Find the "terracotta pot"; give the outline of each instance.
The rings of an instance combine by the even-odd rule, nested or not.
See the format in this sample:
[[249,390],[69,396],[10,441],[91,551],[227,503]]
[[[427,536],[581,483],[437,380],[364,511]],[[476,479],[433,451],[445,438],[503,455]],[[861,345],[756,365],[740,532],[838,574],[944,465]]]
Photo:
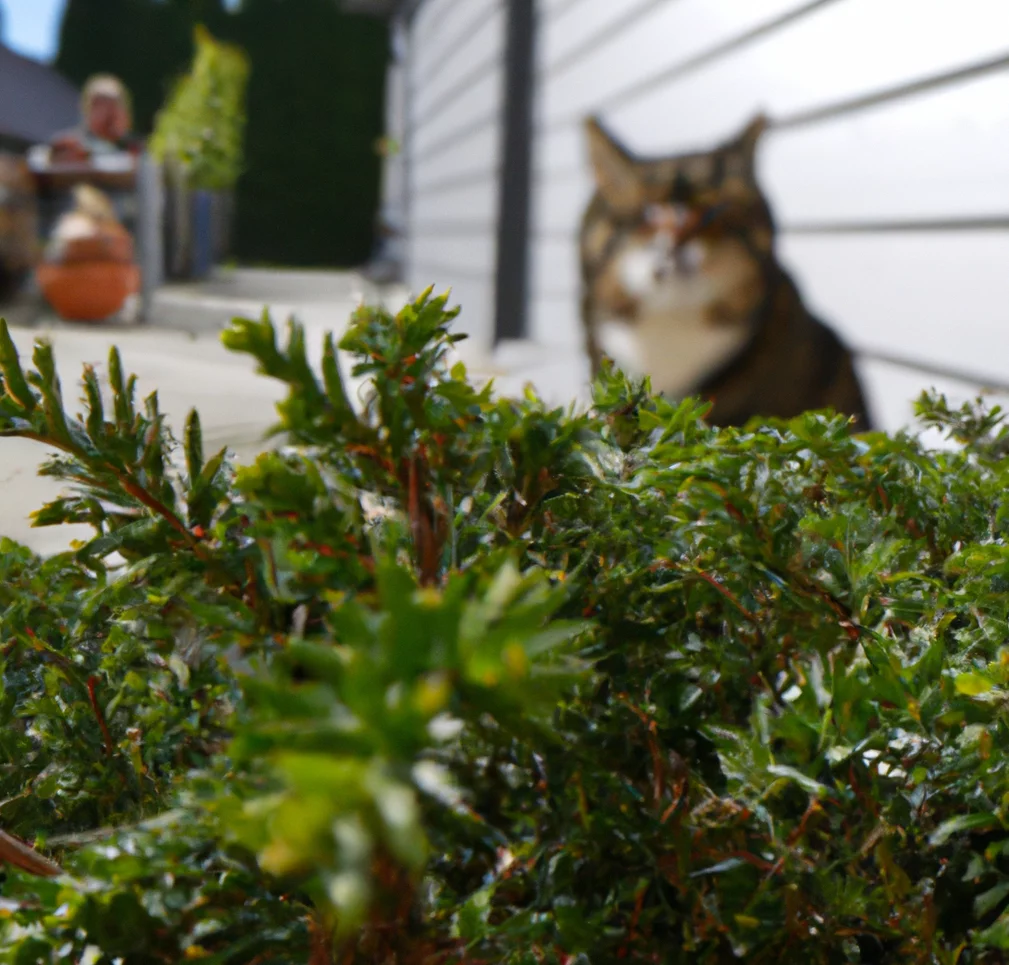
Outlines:
[[131,238],[126,232],[118,233],[108,232],[85,238],[77,238],[64,243],[61,254],[58,261],[63,264],[86,262],[116,262],[131,263],[133,259],[133,243]]
[[44,297],[63,319],[69,321],[98,321],[109,317],[120,311],[129,296],[139,290],[140,274],[136,265],[112,261],[58,263],[41,264],[37,269],[37,279]]

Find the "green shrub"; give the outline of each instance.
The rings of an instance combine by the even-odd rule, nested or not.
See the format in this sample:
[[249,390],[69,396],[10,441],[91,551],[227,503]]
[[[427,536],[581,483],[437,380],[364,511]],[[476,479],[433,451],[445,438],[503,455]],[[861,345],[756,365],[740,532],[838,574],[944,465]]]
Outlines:
[[316,372],[296,324],[282,346],[269,319],[236,321],[224,339],[290,388],[277,428],[288,444],[241,469],[203,452],[195,413],[176,445],[152,395],[140,408],[115,350],[106,387],[86,368],[82,416],[66,412],[50,348],[39,342],[26,375],[5,327],[0,328],[0,434],[34,438],[60,451],[44,468],[73,490],[37,513],[37,524],[92,523],[95,537],[46,561],[9,542],[0,544],[2,824],[61,861],[65,875],[43,880],[12,870],[1,887],[0,962],[381,962],[608,963],[612,961],[995,964],[1009,945],[1009,782],[1001,753],[1009,691],[1006,431],[999,412],[922,397],[922,423],[945,430],[955,444],[936,453],[908,435],[850,437],[844,419],[823,413],[741,430],[710,430],[696,400],[673,405],[610,370],[598,381],[590,414],[548,409],[534,395],[499,400],[450,364],[450,313],[427,293],[396,316],[362,308],[340,344],[372,386],[361,408],[350,403],[332,338]]
[[151,153],[160,161],[171,161],[181,165],[192,189],[231,190],[243,171],[243,143],[246,118],[245,102],[249,71],[248,60],[239,48],[217,42],[204,27],[196,27],[194,43],[196,52],[190,73],[177,84],[165,107],[158,114],[150,144]]

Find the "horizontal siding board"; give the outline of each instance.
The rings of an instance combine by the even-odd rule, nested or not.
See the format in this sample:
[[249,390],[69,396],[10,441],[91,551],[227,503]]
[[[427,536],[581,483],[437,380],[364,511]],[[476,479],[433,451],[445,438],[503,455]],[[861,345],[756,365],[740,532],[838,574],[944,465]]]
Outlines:
[[430,16],[426,16],[423,6],[420,14],[414,19],[412,28],[414,69],[413,82],[416,90],[420,90],[445,67],[459,54],[467,39],[466,30],[472,30],[474,8],[486,11],[502,0],[441,0]]
[[[641,84],[751,31],[808,5],[809,0],[674,0],[656,8],[652,15],[635,22],[630,29],[614,32],[612,42],[592,50],[592,54],[554,76],[547,72],[543,89],[543,120],[548,125],[568,122]],[[580,15],[581,20],[591,13],[594,20],[610,17],[616,5],[606,0],[588,0]],[[552,29],[559,34],[569,29],[569,24],[562,20],[553,25],[546,23],[544,42],[548,49],[558,43],[551,37]]]
[[812,235],[819,236],[864,234],[875,235],[917,233],[943,233],[952,234],[966,232],[996,231],[1003,232],[1009,230],[1009,214],[958,218],[913,218],[880,222],[837,221],[831,222],[789,222],[786,233],[790,236]]
[[432,264],[436,266],[457,267],[461,273],[471,274],[478,273],[493,274],[495,262],[494,256],[496,245],[493,236],[486,238],[476,238],[465,236],[454,236],[416,231],[411,233],[408,249],[411,262]]
[[500,129],[501,123],[500,109],[496,107],[492,112],[480,116],[465,124],[448,132],[442,137],[427,146],[424,151],[411,151],[411,158],[418,164],[427,162],[455,149],[458,144],[467,139],[489,131],[496,131]]
[[886,221],[902,219],[932,219],[1009,214],[1009,70],[925,95],[810,127],[771,133],[759,154],[759,176],[782,223],[805,221]]
[[422,191],[414,193],[419,197],[422,193],[424,200],[435,199],[441,194],[450,193],[466,188],[483,185],[489,180],[496,182],[499,168],[495,165],[476,168],[463,174],[438,177],[437,168],[429,169],[434,172],[434,177],[423,184]]
[[[419,127],[432,115],[447,109],[459,91],[469,86],[494,64],[500,63],[503,50],[504,26],[504,14],[501,0],[491,0],[490,4],[483,1],[476,10],[478,17],[471,23],[464,24],[465,32],[450,44],[449,48],[425,75],[421,75],[415,82],[414,96],[415,126]],[[470,15],[475,11],[467,9]]]
[[413,162],[413,185],[419,197],[429,185],[449,183],[454,179],[480,175],[484,176],[495,168],[499,150],[500,133],[497,124],[481,127],[473,133],[463,137],[449,150],[435,156],[423,157],[415,156]]
[[421,43],[428,42],[439,24],[447,14],[451,12],[453,7],[463,4],[468,0],[422,0],[410,22],[413,36]]
[[503,84],[504,0],[428,0],[414,19],[411,34],[409,97],[405,161],[409,170],[410,210],[405,250],[407,283],[417,291],[435,282],[437,289],[453,288],[453,301],[465,305],[465,319],[460,326],[482,344],[488,345],[492,334],[499,154]]
[[924,379],[935,381],[951,380],[974,386],[976,392],[981,394],[996,393],[1009,394],[1009,380],[1005,376],[995,377],[979,377],[976,371],[958,369],[944,361],[930,363],[913,356],[909,358],[902,354],[875,350],[870,348],[861,352],[858,358],[895,366],[899,368],[913,370]]
[[620,34],[633,28],[639,20],[650,15],[660,7],[680,0],[625,0],[621,3],[604,0],[584,0],[578,16],[547,18],[543,19],[537,61],[538,72],[547,79],[554,79],[567,67],[612,43]]
[[461,0],[437,26],[427,44],[425,67],[417,79],[424,85],[429,85],[436,80],[441,73],[454,65],[455,59],[463,54],[473,35],[493,11],[504,4],[506,0]]
[[434,144],[464,130],[474,122],[483,120],[498,114],[501,106],[502,69],[499,63],[485,75],[469,86],[451,106],[442,113],[430,119],[422,126],[415,129],[411,128],[413,141],[412,148],[420,156],[431,153]]
[[498,56],[494,56],[481,61],[465,74],[453,78],[453,84],[426,110],[416,112],[414,116],[415,123],[413,129],[416,134],[426,129],[428,125],[440,119],[452,116],[455,105],[464,100],[474,86],[491,77],[500,75],[500,65]]
[[493,234],[493,221],[496,216],[498,187],[496,179],[491,173],[485,173],[479,182],[431,193],[423,191],[418,192],[413,203],[412,215],[418,225],[427,222],[455,219],[470,219],[488,224],[488,234]]
[[408,0],[408,9],[413,10],[412,15],[409,19],[410,24],[425,38],[430,37],[431,33],[443,22],[445,18],[461,5],[465,5],[470,0]]
[[[548,124],[577,123],[586,111],[602,108],[616,131],[645,151],[691,148],[725,136],[762,108],[774,118],[804,111],[1005,55],[1009,33],[1009,5],[993,0],[964,0],[952,6],[947,0],[846,0],[826,7],[698,69],[622,103],[620,82],[611,72],[632,69],[641,79],[668,63],[664,38],[655,25],[642,24],[640,36],[633,34],[546,86],[544,115]],[[668,9],[685,16],[689,6],[702,0],[681,0]],[[703,0],[715,10],[742,0]],[[699,11],[692,11],[692,20],[704,24]]]
[[533,272],[532,283],[534,292],[569,298],[574,302],[578,300],[580,290],[579,257],[576,243],[570,239],[548,239],[538,238],[532,242],[532,258]]
[[[758,154],[758,175],[780,224],[880,223],[1009,217],[1009,71],[966,82],[923,96],[806,128],[768,133]],[[538,231],[554,235],[575,231],[592,187],[586,164],[582,134],[564,131],[542,139],[536,222]]]
[[578,9],[582,8],[587,0],[539,0],[539,13],[542,23],[555,22],[564,17],[574,13]]
[[781,257],[794,271],[809,304],[860,347],[965,372],[976,372],[978,378],[1006,381],[1009,371],[1009,245],[1009,232],[971,233],[952,234],[861,235],[824,237],[796,236],[781,239]]
[[451,220],[416,220],[412,229],[416,235],[425,237],[476,238],[483,238],[494,232],[495,225],[486,221],[478,221],[462,218]]

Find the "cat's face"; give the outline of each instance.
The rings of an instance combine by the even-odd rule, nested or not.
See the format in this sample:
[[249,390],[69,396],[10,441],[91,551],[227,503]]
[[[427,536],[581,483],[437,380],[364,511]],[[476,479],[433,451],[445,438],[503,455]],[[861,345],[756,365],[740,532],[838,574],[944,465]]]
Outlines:
[[772,254],[773,226],[768,208],[754,179],[754,148],[765,122],[760,117],[734,140],[710,152],[653,159],[635,158],[592,120],[587,127],[590,153],[598,194],[582,232],[582,252],[593,302],[604,314],[629,321],[698,313],[712,323],[739,321],[747,316],[759,298],[761,264]]

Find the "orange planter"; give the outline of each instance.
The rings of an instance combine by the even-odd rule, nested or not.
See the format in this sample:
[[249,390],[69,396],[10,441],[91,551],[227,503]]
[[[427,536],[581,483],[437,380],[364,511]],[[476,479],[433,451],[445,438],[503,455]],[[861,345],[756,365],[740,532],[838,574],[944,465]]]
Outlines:
[[64,242],[58,259],[60,263],[66,264],[84,262],[112,262],[133,263],[133,241],[128,233],[106,231],[90,237],[78,238]]
[[109,317],[120,311],[128,297],[139,290],[140,274],[136,265],[114,261],[79,261],[68,263],[51,263],[39,265],[36,272],[39,285],[44,297],[62,318],[69,321],[98,321]]

